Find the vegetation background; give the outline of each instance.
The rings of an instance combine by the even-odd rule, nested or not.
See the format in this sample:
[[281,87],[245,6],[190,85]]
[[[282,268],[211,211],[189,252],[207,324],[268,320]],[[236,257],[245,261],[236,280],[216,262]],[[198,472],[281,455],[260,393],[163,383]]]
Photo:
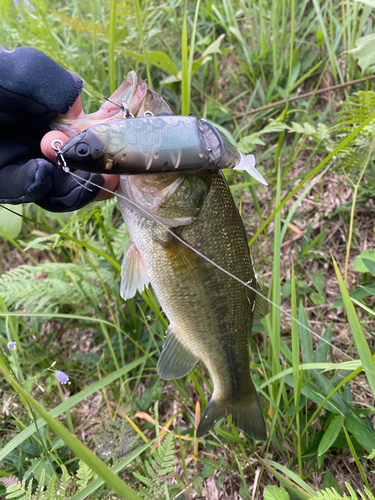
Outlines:
[[[266,443],[254,442],[236,429],[229,418],[219,422],[215,430],[199,442],[193,431],[212,388],[207,370],[200,364],[186,378],[165,383],[157,377],[156,366],[167,323],[151,290],[124,303],[119,296],[119,265],[128,235],[114,198],[70,214],[46,213],[34,206],[0,208],[0,282],[1,404],[0,497],[25,499],[70,498],[265,499],[352,498],[375,498],[374,363],[375,232],[375,166],[374,162],[375,122],[375,0],[210,0],[200,2],[107,0],[84,1],[0,0],[0,44],[9,49],[28,44],[41,50],[85,80],[83,99],[85,112],[92,112],[119,86],[127,72],[133,69],[168,100],[177,114],[193,113],[214,122],[245,153],[254,152],[258,167],[269,182],[268,189],[256,184],[245,173],[225,173],[246,225],[259,280],[272,302],[269,315],[254,327],[251,349],[251,369],[262,401],[269,437]],[[61,386],[55,376],[57,370],[67,373],[72,384]],[[6,347],[9,341],[17,342],[15,351]]]

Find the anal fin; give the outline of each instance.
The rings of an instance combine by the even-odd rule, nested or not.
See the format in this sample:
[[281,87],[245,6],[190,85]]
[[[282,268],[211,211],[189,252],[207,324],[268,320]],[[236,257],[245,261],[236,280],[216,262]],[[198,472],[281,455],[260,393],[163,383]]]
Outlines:
[[195,366],[198,360],[195,356],[181,341],[174,332],[172,327],[170,326],[167,331],[167,337],[165,343],[164,343],[162,352],[158,361],[157,368],[159,376],[166,381],[174,378],[180,378],[188,374]]
[[141,292],[148,286],[149,280],[144,262],[138,250],[133,242],[130,239],[124,253],[121,270],[121,277],[122,277],[120,290],[120,294],[123,299],[126,300],[133,297],[136,293],[137,289]]

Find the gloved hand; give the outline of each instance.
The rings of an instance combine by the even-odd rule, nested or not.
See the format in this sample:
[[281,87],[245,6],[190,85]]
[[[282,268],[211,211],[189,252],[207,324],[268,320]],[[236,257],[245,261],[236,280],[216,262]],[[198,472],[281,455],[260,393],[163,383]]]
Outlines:
[[[49,142],[42,150],[53,161],[55,157],[49,145],[58,132],[50,132],[49,121],[58,114],[69,114],[75,118],[83,112],[79,95],[84,83],[73,74],[64,69],[40,51],[25,46],[9,52],[0,46],[0,203],[17,204],[27,202],[34,202],[45,209],[54,212],[64,212],[78,209],[93,200],[101,189],[84,182],[92,191],[87,190],[76,182],[74,178],[46,158],[42,153],[40,143],[45,134],[49,133],[46,138]],[[101,175],[80,171],[74,172],[87,181],[103,186],[105,178]],[[51,140],[49,134],[55,134]]]

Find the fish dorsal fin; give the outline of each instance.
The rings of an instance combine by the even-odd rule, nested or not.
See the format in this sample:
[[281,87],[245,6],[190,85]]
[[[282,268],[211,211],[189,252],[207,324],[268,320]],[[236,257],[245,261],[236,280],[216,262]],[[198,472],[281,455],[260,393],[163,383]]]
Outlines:
[[121,281],[120,294],[123,299],[126,300],[133,297],[136,293],[137,289],[141,292],[148,286],[149,280],[144,262],[138,250],[133,242],[130,239],[124,253],[121,270]]
[[169,380],[175,378],[180,378],[188,374],[195,366],[198,360],[194,355],[180,340],[174,332],[174,329],[170,326],[167,331],[167,336],[157,366],[158,373],[161,378],[165,380]]
[[[266,316],[268,314],[269,310],[269,306],[267,300],[261,296],[257,294],[256,297],[255,302],[255,306],[253,316],[253,321],[254,323],[260,320]],[[256,289],[261,292],[261,290],[257,282],[256,284]]]

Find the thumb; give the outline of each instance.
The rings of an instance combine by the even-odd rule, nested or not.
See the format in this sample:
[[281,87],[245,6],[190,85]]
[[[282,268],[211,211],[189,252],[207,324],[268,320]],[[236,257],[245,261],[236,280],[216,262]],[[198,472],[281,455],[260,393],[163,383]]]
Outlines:
[[60,140],[64,143],[70,138],[62,132],[55,130],[56,131],[51,131],[44,135],[41,141],[40,147],[43,154],[50,160],[56,164],[56,152],[52,148],[51,143],[55,140]]

